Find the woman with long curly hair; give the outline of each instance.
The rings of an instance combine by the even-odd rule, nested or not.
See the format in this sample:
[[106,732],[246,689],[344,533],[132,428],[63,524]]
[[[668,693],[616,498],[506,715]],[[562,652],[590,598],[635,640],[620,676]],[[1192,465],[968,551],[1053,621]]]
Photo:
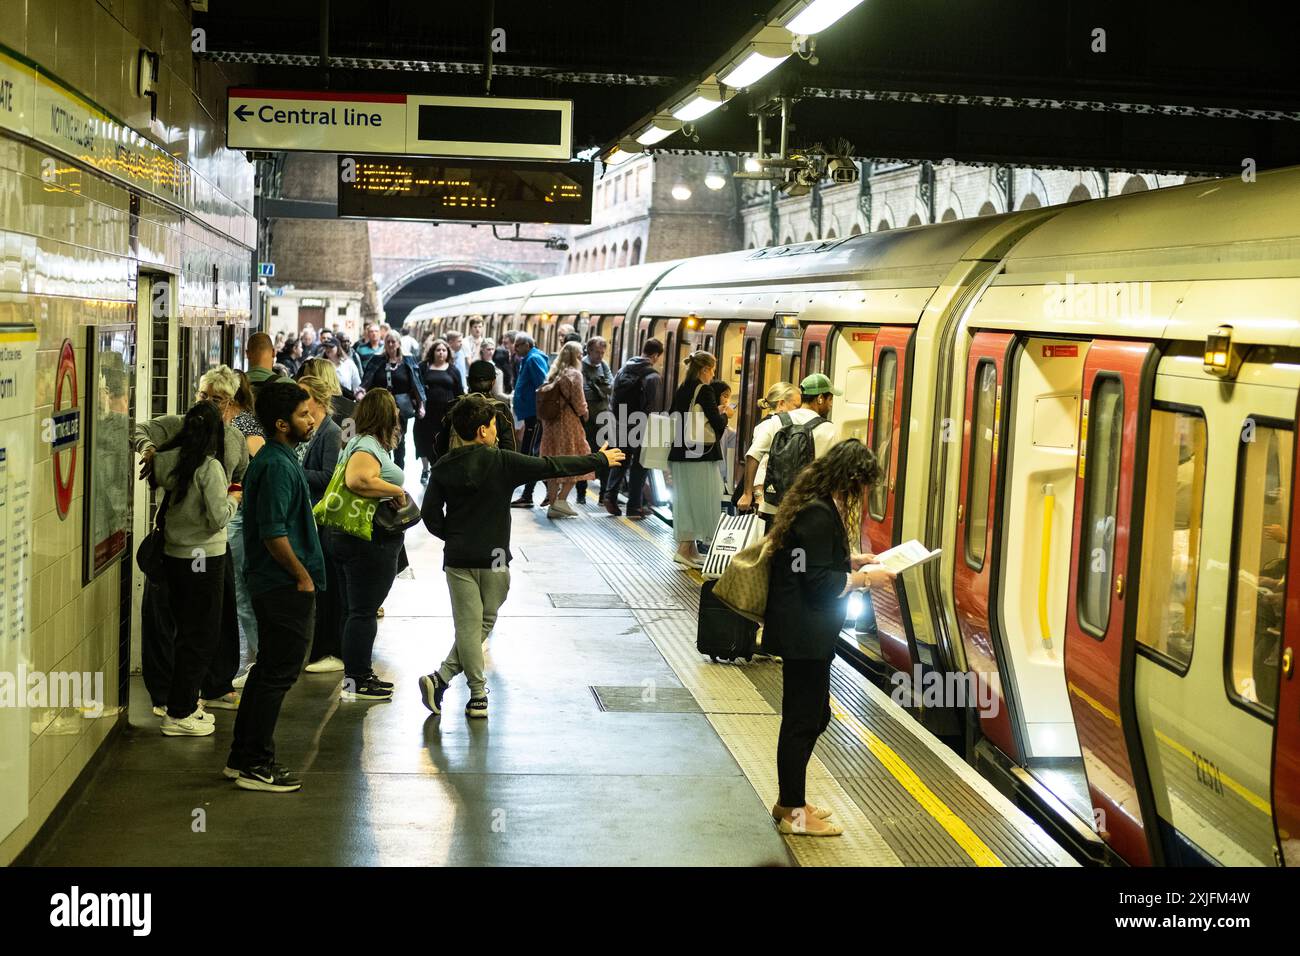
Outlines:
[[895,575],[875,562],[875,555],[857,553],[864,496],[881,476],[874,454],[856,439],[846,439],[802,470],[778,508],[768,538],[770,551],[769,582],[763,641],[765,650],[784,658],[782,716],[777,752],[779,799],[771,812],[782,833],[815,836],[838,836],[843,830],[827,820],[831,811],[808,804],[805,795],[806,770],[817,739],[830,723],[829,681],[836,640],[845,620],[848,596],[852,591],[889,585]]

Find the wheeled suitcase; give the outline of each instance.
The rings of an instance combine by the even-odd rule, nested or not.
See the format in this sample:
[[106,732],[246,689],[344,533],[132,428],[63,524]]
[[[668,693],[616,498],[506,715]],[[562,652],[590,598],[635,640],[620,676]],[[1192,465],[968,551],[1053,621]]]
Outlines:
[[700,594],[697,633],[697,650],[713,660],[752,660],[755,648],[758,625],[729,609],[713,595],[715,580],[704,580]]

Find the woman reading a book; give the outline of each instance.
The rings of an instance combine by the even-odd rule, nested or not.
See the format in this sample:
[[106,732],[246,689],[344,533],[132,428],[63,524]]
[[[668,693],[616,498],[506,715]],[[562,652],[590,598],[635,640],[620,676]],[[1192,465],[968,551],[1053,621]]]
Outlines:
[[817,739],[831,721],[829,680],[836,641],[845,620],[850,593],[891,583],[895,573],[875,563],[875,555],[854,552],[860,538],[862,502],[866,493],[881,476],[874,454],[856,439],[846,439],[804,469],[784,497],[769,532],[771,555],[763,641],[765,649],[784,658],[782,716],[777,752],[779,799],[772,812],[781,833],[814,836],[838,836],[843,830],[828,820],[832,812],[808,803],[805,794],[806,770]]

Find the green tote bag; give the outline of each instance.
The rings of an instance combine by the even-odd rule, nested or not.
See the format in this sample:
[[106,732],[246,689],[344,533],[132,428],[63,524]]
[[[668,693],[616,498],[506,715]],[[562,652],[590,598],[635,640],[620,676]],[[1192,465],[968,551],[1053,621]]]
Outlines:
[[333,528],[367,541],[372,539],[373,520],[379,499],[364,498],[353,493],[346,487],[345,474],[348,458],[340,456],[324,495],[312,510],[318,526],[325,528]]

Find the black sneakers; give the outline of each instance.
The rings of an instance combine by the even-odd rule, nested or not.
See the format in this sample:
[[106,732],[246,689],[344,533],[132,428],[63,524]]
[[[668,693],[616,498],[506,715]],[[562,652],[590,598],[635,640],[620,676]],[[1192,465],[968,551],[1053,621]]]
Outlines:
[[467,704],[465,710],[466,716],[472,718],[486,718],[488,715],[488,701],[485,695],[484,697],[471,699]]
[[393,685],[380,681],[373,675],[368,675],[362,678],[346,677],[343,682],[340,698],[346,701],[384,701],[391,700],[393,695]]
[[278,793],[294,792],[302,788],[302,781],[286,768],[279,765],[261,765],[240,770],[235,780],[236,785],[242,789]]
[[441,715],[443,697],[448,687],[447,682],[443,680],[439,674],[436,672],[429,675],[422,676],[419,680],[422,698],[425,705],[434,715]]
[[511,507],[516,508],[530,508],[534,507],[534,501],[530,498],[526,498],[521,496],[521,497],[511,502]]
[[369,675],[369,678],[373,684],[385,689],[392,690],[395,686],[394,682],[389,682],[378,677],[372,670]]

